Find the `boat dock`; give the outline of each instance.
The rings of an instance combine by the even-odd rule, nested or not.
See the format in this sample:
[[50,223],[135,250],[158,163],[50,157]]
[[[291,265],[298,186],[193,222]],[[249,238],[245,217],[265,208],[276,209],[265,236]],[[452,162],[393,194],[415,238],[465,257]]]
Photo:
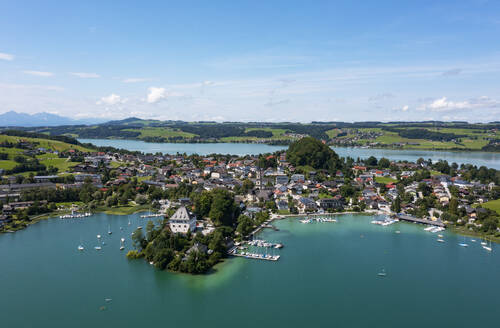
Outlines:
[[395,223],[399,221],[396,219],[391,219],[387,218],[383,220],[372,220],[371,223],[374,224],[383,226],[387,226]]
[[71,212],[73,213],[59,216],[60,219],[64,219],[79,218],[89,217],[93,214],[89,212],[85,213],[77,213]]
[[151,213],[143,215],[139,216],[142,218],[158,217],[164,216],[164,214],[158,213]]
[[322,222],[337,222],[337,220],[333,218],[325,217],[317,216],[319,217],[314,217],[310,216],[312,217],[308,217],[305,219],[300,220],[301,223],[305,223]]
[[400,214],[396,216],[400,221],[414,222],[412,223],[414,223],[430,225],[440,227],[445,227],[445,224],[441,221],[436,221],[425,219],[423,219],[411,216]]
[[280,255],[259,254],[258,253],[244,252],[238,253],[238,249],[237,247],[233,247],[228,253],[229,255],[237,257],[242,257],[251,259],[264,260],[271,261],[275,261],[279,260],[280,256]]
[[276,243],[270,242],[263,240],[251,240],[253,241],[249,241],[245,244],[247,244],[251,246],[261,247],[270,248],[274,248],[278,249],[283,247],[284,245],[280,243]]

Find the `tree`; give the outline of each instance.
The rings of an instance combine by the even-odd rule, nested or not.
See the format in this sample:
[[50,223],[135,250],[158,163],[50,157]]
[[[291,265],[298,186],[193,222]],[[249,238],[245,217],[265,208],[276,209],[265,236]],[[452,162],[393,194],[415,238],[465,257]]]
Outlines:
[[369,166],[377,166],[378,161],[377,160],[374,156],[371,156],[365,160],[365,164]]
[[245,215],[240,215],[238,218],[238,225],[236,229],[236,230],[241,236],[245,236],[252,232],[254,225],[253,220],[249,217]]
[[106,206],[109,207],[116,206],[118,204],[118,200],[116,196],[108,196],[106,199]]
[[398,195],[392,204],[391,209],[392,211],[396,213],[400,213],[401,211],[401,202],[399,197]]
[[216,225],[223,225],[230,226],[234,225],[235,221],[235,217],[236,207],[232,194],[228,191],[224,189],[214,189],[212,192],[212,202],[210,207],[209,216]]
[[254,184],[251,180],[247,179],[245,179],[242,184],[242,185],[243,192],[247,192],[252,189],[253,189],[254,185]]
[[155,225],[154,225],[153,221],[149,220],[146,225],[146,238],[148,241],[152,241],[153,239],[154,229]]
[[457,215],[458,213],[458,202],[457,198],[453,197],[452,197],[450,201],[448,206],[448,210],[450,214]]
[[390,162],[388,159],[383,157],[384,158],[381,158],[378,162],[378,166],[383,169],[385,168],[389,168],[391,163]]
[[417,188],[417,191],[422,192],[423,196],[427,196],[430,195],[431,191],[432,191],[431,187],[424,182],[420,182]]
[[141,250],[144,248],[145,244],[145,239],[144,237],[141,229],[136,229],[132,234],[132,236],[133,246],[139,250]]
[[198,197],[195,201],[195,212],[198,216],[202,218],[208,216],[211,208],[212,200],[212,193],[208,191],[203,191],[205,192],[202,192],[200,197]]
[[135,199],[135,202],[140,205],[143,205],[147,203],[147,198],[143,195],[137,195]]

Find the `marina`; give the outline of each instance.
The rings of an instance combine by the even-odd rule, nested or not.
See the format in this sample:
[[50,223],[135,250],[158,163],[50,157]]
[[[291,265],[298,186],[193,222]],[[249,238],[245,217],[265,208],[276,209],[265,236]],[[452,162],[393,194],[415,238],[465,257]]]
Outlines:
[[70,214],[63,215],[59,216],[60,219],[64,219],[79,218],[83,218],[92,216],[92,213],[88,212],[82,213],[77,213],[72,211],[72,213]]
[[391,225],[397,222],[399,222],[400,221],[396,219],[386,218],[382,220],[372,220],[371,223],[374,224],[378,225],[385,226]]
[[144,218],[149,218],[158,217],[162,217],[165,215],[161,213],[150,213],[148,214],[142,215],[139,217]]
[[238,252],[234,249],[229,251],[229,254],[236,257],[243,257],[249,259],[265,260],[270,261],[278,261],[280,257],[280,255],[275,255],[263,254],[247,252]]
[[337,222],[337,220],[333,218],[329,217],[314,216],[310,216],[305,219],[298,220],[302,223],[306,223],[305,224],[309,223],[313,223],[315,222],[319,223],[328,222],[333,222],[331,223]]

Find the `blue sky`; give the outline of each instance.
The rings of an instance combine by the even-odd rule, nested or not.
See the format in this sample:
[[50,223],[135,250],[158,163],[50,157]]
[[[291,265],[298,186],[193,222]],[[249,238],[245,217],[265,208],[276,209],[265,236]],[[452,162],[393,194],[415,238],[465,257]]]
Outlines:
[[500,121],[500,1],[353,1],[290,1],[136,1],[0,1],[0,112],[15,111],[32,113],[45,111],[75,118],[97,117],[114,119],[135,116],[145,118],[186,120],[291,121],[439,120]]

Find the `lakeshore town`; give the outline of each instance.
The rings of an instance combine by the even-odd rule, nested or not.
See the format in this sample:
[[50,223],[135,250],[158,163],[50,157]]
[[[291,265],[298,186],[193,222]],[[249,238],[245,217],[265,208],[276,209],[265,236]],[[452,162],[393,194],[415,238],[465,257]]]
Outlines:
[[[143,217],[158,217],[165,218],[159,228],[148,224],[145,235],[139,229],[132,235],[136,249],[126,255],[130,258],[145,257],[151,263],[161,263],[158,267],[195,273],[203,272],[229,254],[240,256],[277,260],[279,255],[265,255],[248,252],[248,245],[279,248],[283,245],[253,239],[255,232],[262,228],[269,227],[274,219],[290,216],[300,217],[302,223],[323,222],[335,222],[331,213],[362,212],[380,214],[373,224],[388,225],[399,220],[425,224],[437,232],[449,227],[463,233],[496,241],[500,233],[498,213],[484,206],[500,198],[499,173],[494,169],[419,159],[416,163],[391,161],[385,158],[341,159],[329,148],[316,139],[303,137],[297,144],[304,143],[301,150],[287,151],[251,156],[212,155],[204,156],[179,154],[173,155],[133,153],[119,150],[84,152],[74,149],[59,152],[24,141],[24,155],[28,157],[43,154],[77,163],[63,171],[53,167],[44,169],[51,174],[4,174],[0,188],[0,232],[13,232],[46,217],[85,218],[96,212],[127,214],[144,211]],[[157,245],[169,238],[175,238],[174,242],[162,248]],[[323,152],[320,162],[314,160],[319,152]],[[197,263],[200,257],[205,261],[202,266]],[[183,265],[189,257],[192,263]]]

